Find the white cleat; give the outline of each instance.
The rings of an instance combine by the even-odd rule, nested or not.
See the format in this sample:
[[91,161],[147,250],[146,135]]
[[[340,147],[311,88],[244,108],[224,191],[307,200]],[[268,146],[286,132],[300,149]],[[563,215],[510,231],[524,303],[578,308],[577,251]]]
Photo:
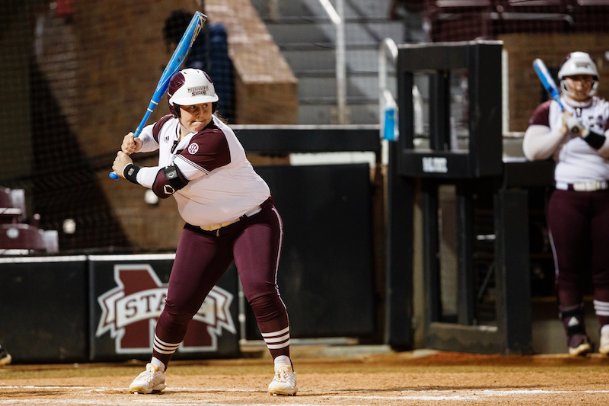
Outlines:
[[275,368],[275,374],[273,379],[271,383],[269,384],[268,391],[270,395],[284,395],[291,396],[296,395],[298,389],[296,382],[296,375],[291,366],[292,365],[276,365]]
[[604,325],[601,329],[600,334],[600,338],[599,353],[603,355],[608,356],[609,354],[609,325]]
[[1,346],[0,347],[0,366],[2,366],[10,364],[12,362],[12,358],[10,354]]
[[162,391],[166,388],[165,381],[165,376],[164,372],[160,371],[158,367],[150,363],[146,364],[146,370],[139,374],[133,381],[129,387],[129,392],[132,393],[148,394]]
[[582,343],[574,347],[569,347],[569,355],[574,356],[584,356],[588,354],[592,351],[592,349],[591,345],[587,342],[582,342]]

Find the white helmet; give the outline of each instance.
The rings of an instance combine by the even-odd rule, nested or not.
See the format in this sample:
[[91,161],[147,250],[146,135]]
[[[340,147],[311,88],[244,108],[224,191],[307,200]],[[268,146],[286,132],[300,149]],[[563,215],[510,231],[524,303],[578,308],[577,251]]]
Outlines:
[[594,82],[590,92],[589,92],[588,96],[593,96],[596,92],[598,85],[598,71],[596,65],[588,53],[582,52],[571,52],[567,57],[563,63],[558,73],[558,77],[561,82],[562,90],[566,92],[569,96],[570,92],[564,80],[567,77],[579,75],[589,75],[593,77]]
[[180,71],[173,75],[170,81],[167,93],[169,106],[170,111],[176,116],[179,108],[175,109],[175,105],[193,105],[202,103],[215,102],[219,100],[210,77],[203,70],[187,68]]

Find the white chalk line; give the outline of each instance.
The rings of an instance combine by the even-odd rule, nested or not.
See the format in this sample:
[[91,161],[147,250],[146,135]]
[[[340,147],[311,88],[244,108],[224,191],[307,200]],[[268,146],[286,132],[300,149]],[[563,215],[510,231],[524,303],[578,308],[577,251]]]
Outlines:
[[[108,392],[108,391],[129,393],[127,387],[122,388],[110,387],[73,386],[69,385],[64,386],[58,385],[0,385],[0,390],[5,389],[21,389],[44,390],[74,390],[92,392]],[[169,392],[249,392],[259,392],[262,390],[235,388],[219,388],[207,387],[203,388],[183,387],[172,387],[167,390]]]
[[331,396],[332,398],[372,400],[407,400],[430,401],[448,400],[461,401],[487,400],[490,398],[494,398],[516,396],[537,396],[548,395],[571,394],[602,394],[609,393],[609,390],[543,390],[539,389],[523,390],[494,390],[490,389],[480,390],[474,390],[470,389],[464,390],[457,390],[446,390],[440,391],[436,390],[428,391],[424,390],[418,391],[401,391],[402,395],[397,396],[393,395],[384,396],[372,395],[337,395]]
[[[171,393],[263,393],[263,390],[253,389],[225,388],[214,388],[172,387],[163,395],[136,395],[128,393],[128,388],[95,387],[83,386],[0,385],[0,405],[25,404],[44,404],[53,405],[57,404],[92,405],[162,404],[176,406],[206,403],[212,403],[216,405],[223,405],[215,401],[207,401],[203,399],[171,399]],[[404,401],[466,401],[486,400],[503,397],[520,396],[538,397],[548,395],[583,394],[592,395],[609,393],[609,390],[564,390],[530,389],[498,390],[491,389],[475,390],[471,389],[437,390],[423,390],[417,391],[413,390],[405,391],[398,391],[399,395],[348,395],[332,394],[320,392],[317,396],[326,400],[351,399],[361,401],[369,400]],[[55,390],[61,390],[66,392],[105,393],[109,395],[117,395],[126,396],[130,398],[122,403],[115,398],[105,399],[84,399],[74,398],[42,399],[38,397],[29,399],[21,397],[10,399],[10,393],[2,393],[3,390],[30,390],[36,392]],[[306,405],[306,403],[300,403],[298,396],[292,398],[293,404]],[[313,391],[306,391],[307,396],[311,396]]]

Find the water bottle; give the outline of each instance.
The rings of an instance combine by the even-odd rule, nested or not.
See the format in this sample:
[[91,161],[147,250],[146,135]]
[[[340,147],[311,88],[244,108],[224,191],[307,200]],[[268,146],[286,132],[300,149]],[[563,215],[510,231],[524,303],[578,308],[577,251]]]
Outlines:
[[383,139],[390,141],[397,141],[398,137],[397,116],[397,108],[395,103],[387,103],[383,111]]

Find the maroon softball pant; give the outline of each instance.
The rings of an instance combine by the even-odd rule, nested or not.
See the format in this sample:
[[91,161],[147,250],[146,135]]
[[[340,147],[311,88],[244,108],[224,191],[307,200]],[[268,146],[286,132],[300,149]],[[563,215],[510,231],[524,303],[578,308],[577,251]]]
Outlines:
[[581,304],[583,299],[582,280],[587,267],[591,268],[593,292],[594,300],[609,302],[609,190],[586,192],[555,190],[550,197],[548,205],[547,216],[556,270],[556,286],[559,303],[561,307],[573,307]]
[[[203,231],[199,227],[187,224],[181,234],[169,281],[166,303],[156,326],[155,335],[165,343],[180,343],[184,338],[189,323],[213,287],[234,260],[245,295],[256,318],[261,333],[276,332],[288,328],[288,317],[286,308],[280,296],[277,284],[277,273],[283,235],[282,220],[272,201],[269,200],[261,205],[262,209],[259,213],[213,232]],[[172,354],[160,353],[153,347],[153,355],[167,365]],[[272,356],[289,355],[289,347],[272,352]]]

